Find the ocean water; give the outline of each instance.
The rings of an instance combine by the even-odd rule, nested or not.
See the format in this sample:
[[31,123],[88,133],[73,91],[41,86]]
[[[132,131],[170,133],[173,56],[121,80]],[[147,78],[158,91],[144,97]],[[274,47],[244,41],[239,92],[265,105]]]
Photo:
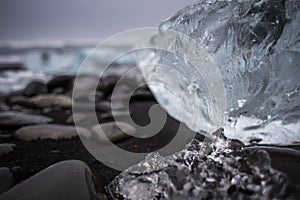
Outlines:
[[[94,75],[108,67],[103,64],[104,63],[118,55],[119,50],[128,48],[127,45],[122,45],[118,46],[114,45],[93,49],[97,46],[97,43],[85,42],[75,41],[77,42],[66,44],[62,42],[48,41],[41,43],[32,43],[28,42],[24,43],[11,44],[0,47],[0,65],[6,66],[7,65],[20,65],[24,67],[24,70],[3,70],[0,74],[0,94],[6,94],[21,90],[29,83],[34,80],[38,80],[42,82],[47,82],[53,77],[59,75],[76,75],[84,60],[85,62],[84,68],[80,73]],[[132,56],[124,56],[123,57],[114,61],[113,66],[108,68],[105,75],[111,75],[113,74],[120,75],[135,63]],[[84,59],[88,56],[88,60]]]

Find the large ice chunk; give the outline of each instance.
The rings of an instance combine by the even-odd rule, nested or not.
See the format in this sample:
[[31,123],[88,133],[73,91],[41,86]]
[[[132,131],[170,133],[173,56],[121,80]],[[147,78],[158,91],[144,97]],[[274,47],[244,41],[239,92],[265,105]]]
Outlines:
[[[300,80],[300,2],[293,0],[202,0],[181,10],[172,17],[161,24],[159,35],[153,38],[152,42],[161,45],[163,50],[154,50],[146,56],[142,63],[165,65],[181,73],[184,78],[179,78],[173,74],[165,72],[154,66],[147,68],[141,68],[147,81],[162,81],[167,87],[159,87],[150,84],[150,88],[161,105],[167,110],[169,114],[185,123],[194,131],[203,130],[211,132],[220,125],[224,126],[226,136],[237,138],[246,143],[256,140],[262,143],[277,144],[290,144],[300,141]],[[171,90],[180,100],[181,106],[171,102],[176,102],[173,95],[169,95]],[[204,70],[206,68],[217,68],[217,72],[213,75]],[[196,41],[197,45],[191,45],[190,40]],[[198,116],[200,120],[192,120]],[[221,95],[223,88],[225,96]],[[174,30],[176,34],[169,33]],[[225,121],[220,120],[220,115]]]

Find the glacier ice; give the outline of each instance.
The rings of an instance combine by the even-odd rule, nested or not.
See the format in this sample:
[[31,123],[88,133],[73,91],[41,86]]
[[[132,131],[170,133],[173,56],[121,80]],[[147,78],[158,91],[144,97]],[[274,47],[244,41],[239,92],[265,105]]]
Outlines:
[[181,151],[171,156],[163,157],[156,153],[148,155],[145,160],[131,167],[119,175],[108,185],[107,189],[113,199],[129,199],[133,200],[144,199],[282,199],[286,197],[287,177],[282,173],[272,168],[269,154],[263,150],[247,150],[243,148],[243,143],[237,140],[230,140],[223,136],[222,132],[213,136],[210,141],[199,142],[198,140],[194,140],[190,143]]
[[[247,144],[255,138],[266,144],[292,144],[300,141],[300,84],[299,80],[300,74],[300,1],[292,0],[201,0],[196,3],[180,10],[172,17],[162,23],[159,29],[159,34],[152,38],[151,42],[156,44],[164,50],[159,49],[148,51],[144,56],[142,64],[158,64],[167,66],[180,72],[184,78],[179,78],[154,66],[141,69],[147,82],[160,81],[167,85],[168,89],[175,93],[182,103],[181,108],[176,104],[173,96],[166,89],[158,88],[154,85],[148,84],[159,103],[166,109],[169,114],[185,123],[192,129],[196,131],[203,130],[211,133],[219,127],[224,126],[227,137],[238,138]],[[206,72],[206,68],[216,68],[216,71]],[[191,45],[190,40],[194,40],[198,45]],[[176,34],[170,34],[170,30],[176,32]],[[200,68],[200,75],[195,68]],[[195,123],[195,118],[199,118]]]

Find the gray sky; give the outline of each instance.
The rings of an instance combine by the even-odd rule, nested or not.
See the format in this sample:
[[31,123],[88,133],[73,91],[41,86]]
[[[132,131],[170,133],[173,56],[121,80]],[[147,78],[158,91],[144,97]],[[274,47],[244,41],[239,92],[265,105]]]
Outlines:
[[36,41],[52,39],[54,40],[75,39],[103,39],[119,32],[134,28],[153,26],[158,26],[161,21],[172,15],[178,10],[196,1],[194,0],[46,0],[0,0],[0,42],[11,41]]

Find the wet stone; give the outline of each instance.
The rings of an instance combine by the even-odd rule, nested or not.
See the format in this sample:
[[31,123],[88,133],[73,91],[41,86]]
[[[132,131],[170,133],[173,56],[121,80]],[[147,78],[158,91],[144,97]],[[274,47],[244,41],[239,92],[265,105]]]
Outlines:
[[101,102],[97,102],[95,105],[95,109],[100,112],[107,113],[111,112],[111,102],[109,101],[99,101]]
[[40,95],[38,96],[37,96],[30,98],[28,102],[33,106],[36,107],[41,108],[57,106],[68,108],[72,107],[72,100],[69,96],[63,95]]
[[12,105],[10,109],[11,111],[24,112],[22,113],[33,114],[39,114],[39,110],[34,109],[32,108],[26,107],[28,106],[18,105]]
[[119,111],[118,110],[116,111],[107,113],[103,113],[101,114],[101,118],[106,119],[114,119],[118,118],[122,119],[120,118],[125,117],[131,116],[130,115],[129,111],[121,111],[123,110]]
[[62,125],[52,124],[50,125],[41,125],[27,126],[20,129],[15,132],[15,137],[21,140],[30,141],[30,140],[45,139],[51,139],[55,140],[62,139],[68,139],[76,136],[79,134],[84,137],[89,138],[91,134],[87,129],[81,127],[77,127],[77,130],[74,126]]
[[51,91],[58,88],[62,88],[64,90],[70,90],[72,88],[73,84],[73,77],[71,76],[64,75],[60,75],[55,77],[47,83],[47,88],[48,86],[49,91]]
[[73,114],[68,117],[66,121],[68,123],[70,123],[81,122],[87,118],[87,115],[82,113],[75,113],[77,114]]
[[6,103],[0,101],[0,112],[3,111],[8,111],[9,109],[8,105],[4,104]]
[[106,123],[102,123],[101,125],[97,125],[93,127],[92,127],[91,131],[93,135],[97,137],[100,142],[108,142],[107,139],[107,138],[112,142],[114,142],[122,140],[127,138],[131,135],[135,134],[136,131],[134,127],[127,123],[123,122],[118,122],[118,124],[117,124],[114,122],[108,122]]
[[97,89],[98,90],[102,91],[105,95],[108,95],[112,93],[115,87],[115,86],[120,78],[121,77],[115,76],[108,76],[106,77],[105,77],[99,80],[99,83]]
[[0,196],[0,200],[13,200],[17,199],[28,200],[55,200],[53,199],[62,200],[70,199],[75,200],[88,200],[99,199],[100,195],[95,192],[93,181],[93,176],[90,169],[84,162],[76,160],[67,160],[55,164],[43,170],[30,178],[15,186]]
[[77,113],[69,116],[67,120],[67,123],[71,124],[75,124],[79,126],[86,127],[92,127],[99,123],[97,119],[95,119],[95,117],[100,118],[100,114],[98,117],[98,115],[94,116],[93,114],[89,113],[86,114],[82,113]]
[[13,96],[9,98],[9,103],[15,105],[30,106],[30,103],[28,102],[28,98],[24,96]]
[[92,102],[99,101],[103,98],[103,93],[101,92],[97,92],[94,94],[85,94],[82,96],[78,96],[75,98],[75,102],[88,103]]
[[59,107],[55,107],[51,108],[44,108],[42,112],[43,112],[43,114],[53,119],[53,123],[64,124],[65,124],[68,117],[71,113],[71,111],[70,110]]
[[1,112],[0,115],[0,126],[11,126],[11,127],[27,125],[38,124],[44,124],[52,122],[52,120],[51,118],[40,115],[34,114],[28,114],[20,112],[15,112],[11,111],[9,112]]
[[9,168],[4,167],[0,167],[0,195],[5,192],[10,188],[12,187],[14,183],[14,179],[13,175],[10,170]]
[[97,76],[89,75],[79,75],[78,77],[77,75],[75,82],[74,81],[73,92],[73,97],[76,99],[82,96],[83,95],[92,94],[96,89],[97,83],[99,79]]
[[78,112],[84,112],[82,113],[87,112],[93,112],[95,109],[96,108],[92,105],[95,105],[91,102],[87,102],[83,103],[81,102],[79,102],[75,104],[74,109]]
[[26,96],[30,97],[42,94],[46,94],[48,91],[47,85],[45,83],[38,81],[33,81],[27,85],[23,92],[23,95]]
[[15,144],[7,143],[1,143],[0,146],[0,156],[13,152],[16,145]]

